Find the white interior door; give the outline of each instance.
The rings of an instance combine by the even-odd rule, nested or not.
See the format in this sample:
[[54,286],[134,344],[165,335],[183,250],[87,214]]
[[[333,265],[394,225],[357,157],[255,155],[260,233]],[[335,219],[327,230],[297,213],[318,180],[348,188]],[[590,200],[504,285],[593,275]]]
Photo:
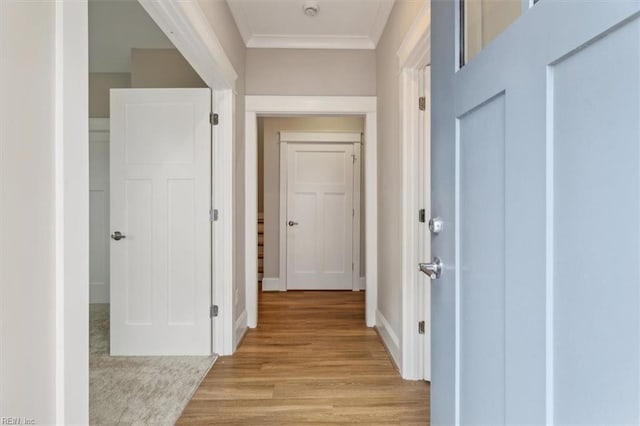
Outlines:
[[[114,235],[111,241],[111,355],[207,355],[211,353],[211,324],[209,314],[211,299],[210,263],[211,259],[210,239],[211,159],[211,130],[209,119],[211,97],[209,89],[124,89],[111,91],[111,147],[110,151],[111,213],[111,230]],[[123,239],[114,239],[116,232],[123,234]]]
[[354,151],[353,144],[332,144],[290,143],[287,147],[287,251],[287,289],[300,290],[351,290],[353,286],[353,236],[354,208],[353,198],[354,178]]
[[565,1],[541,0],[529,9],[529,2],[492,2],[492,8],[523,6],[522,16],[459,70],[460,2],[432,1],[433,108],[432,113],[432,214],[444,218],[443,231],[432,239],[433,254],[443,260],[442,276],[432,282],[432,362],[431,411],[433,424],[640,424],[640,125],[640,3],[633,1]]

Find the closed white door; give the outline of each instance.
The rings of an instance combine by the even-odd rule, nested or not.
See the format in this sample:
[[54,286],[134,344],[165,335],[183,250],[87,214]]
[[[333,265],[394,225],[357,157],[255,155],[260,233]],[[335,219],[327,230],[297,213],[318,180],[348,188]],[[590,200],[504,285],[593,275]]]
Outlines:
[[210,89],[123,89],[111,91],[111,147],[110,151],[111,227],[111,355],[209,355],[211,351],[211,325],[209,311],[211,300],[210,266],[211,262],[210,233],[211,162]]
[[352,144],[298,144],[292,143],[287,145],[287,223],[283,225],[287,226],[287,289],[298,290],[351,290],[353,285],[353,227],[354,215],[353,198],[354,176],[354,150]]
[[[432,349],[431,418],[434,425],[470,424],[609,425],[640,424],[640,76],[640,5],[638,1],[571,1],[541,0],[537,2],[466,0],[462,6],[481,5],[480,9],[459,10],[460,1],[432,1],[432,64],[433,68],[432,149],[432,215],[443,218],[442,232],[432,238],[432,254],[442,259],[442,276],[432,281]],[[514,22],[491,43],[487,42],[497,33],[485,31],[496,18],[510,16]],[[486,35],[478,44],[459,38]],[[477,19],[461,26],[460,16],[473,17]],[[468,59],[461,68],[460,57]],[[458,50],[467,47],[466,56]]]

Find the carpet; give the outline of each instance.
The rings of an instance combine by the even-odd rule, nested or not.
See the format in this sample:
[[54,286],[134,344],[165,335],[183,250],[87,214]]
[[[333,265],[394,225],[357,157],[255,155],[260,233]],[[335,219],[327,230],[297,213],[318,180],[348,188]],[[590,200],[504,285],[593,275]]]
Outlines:
[[90,304],[90,390],[89,403],[90,423],[98,425],[173,425],[199,385],[215,361],[217,357],[109,357],[109,304]]

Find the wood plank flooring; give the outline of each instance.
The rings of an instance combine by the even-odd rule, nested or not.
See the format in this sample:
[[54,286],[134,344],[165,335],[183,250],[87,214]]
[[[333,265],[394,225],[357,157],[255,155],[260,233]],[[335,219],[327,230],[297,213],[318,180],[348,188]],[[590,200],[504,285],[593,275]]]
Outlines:
[[429,388],[426,382],[403,381],[393,366],[376,331],[365,327],[364,316],[364,292],[276,292],[259,294],[259,327],[249,331],[235,355],[219,359],[207,376],[184,411],[177,424],[265,425],[338,424],[395,425],[424,425],[429,423]]

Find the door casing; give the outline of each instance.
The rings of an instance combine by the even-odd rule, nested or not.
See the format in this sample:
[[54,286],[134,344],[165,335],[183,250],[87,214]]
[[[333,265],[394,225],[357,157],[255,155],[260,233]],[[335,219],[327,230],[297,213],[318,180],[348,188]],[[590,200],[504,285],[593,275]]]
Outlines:
[[377,227],[377,96],[246,96],[245,101],[245,213],[244,217],[245,227],[245,275],[247,322],[248,327],[253,328],[257,326],[258,311],[257,258],[257,234],[256,230],[257,214],[257,117],[273,115],[352,115],[365,116],[365,129],[364,136],[366,151],[364,168],[365,180],[365,200],[366,223],[365,232],[366,254],[366,323],[369,328],[376,325],[375,314],[377,306]]
[[[426,224],[431,216],[429,177],[430,172],[430,93],[421,89],[421,81],[425,67],[430,66],[431,58],[431,2],[425,2],[398,51],[401,71],[400,76],[400,97],[399,101],[402,156],[402,196],[403,202],[402,217],[402,276],[403,334],[401,353],[395,356],[403,378],[414,380],[430,380],[430,363],[425,358],[425,353],[430,359],[430,305],[427,301],[430,296],[430,281],[418,272],[417,262],[430,262],[430,240]],[[426,111],[420,111],[418,107],[418,96],[426,96]],[[419,209],[425,209],[426,223],[419,223],[418,218]],[[425,335],[418,334],[418,321],[425,321]]]

